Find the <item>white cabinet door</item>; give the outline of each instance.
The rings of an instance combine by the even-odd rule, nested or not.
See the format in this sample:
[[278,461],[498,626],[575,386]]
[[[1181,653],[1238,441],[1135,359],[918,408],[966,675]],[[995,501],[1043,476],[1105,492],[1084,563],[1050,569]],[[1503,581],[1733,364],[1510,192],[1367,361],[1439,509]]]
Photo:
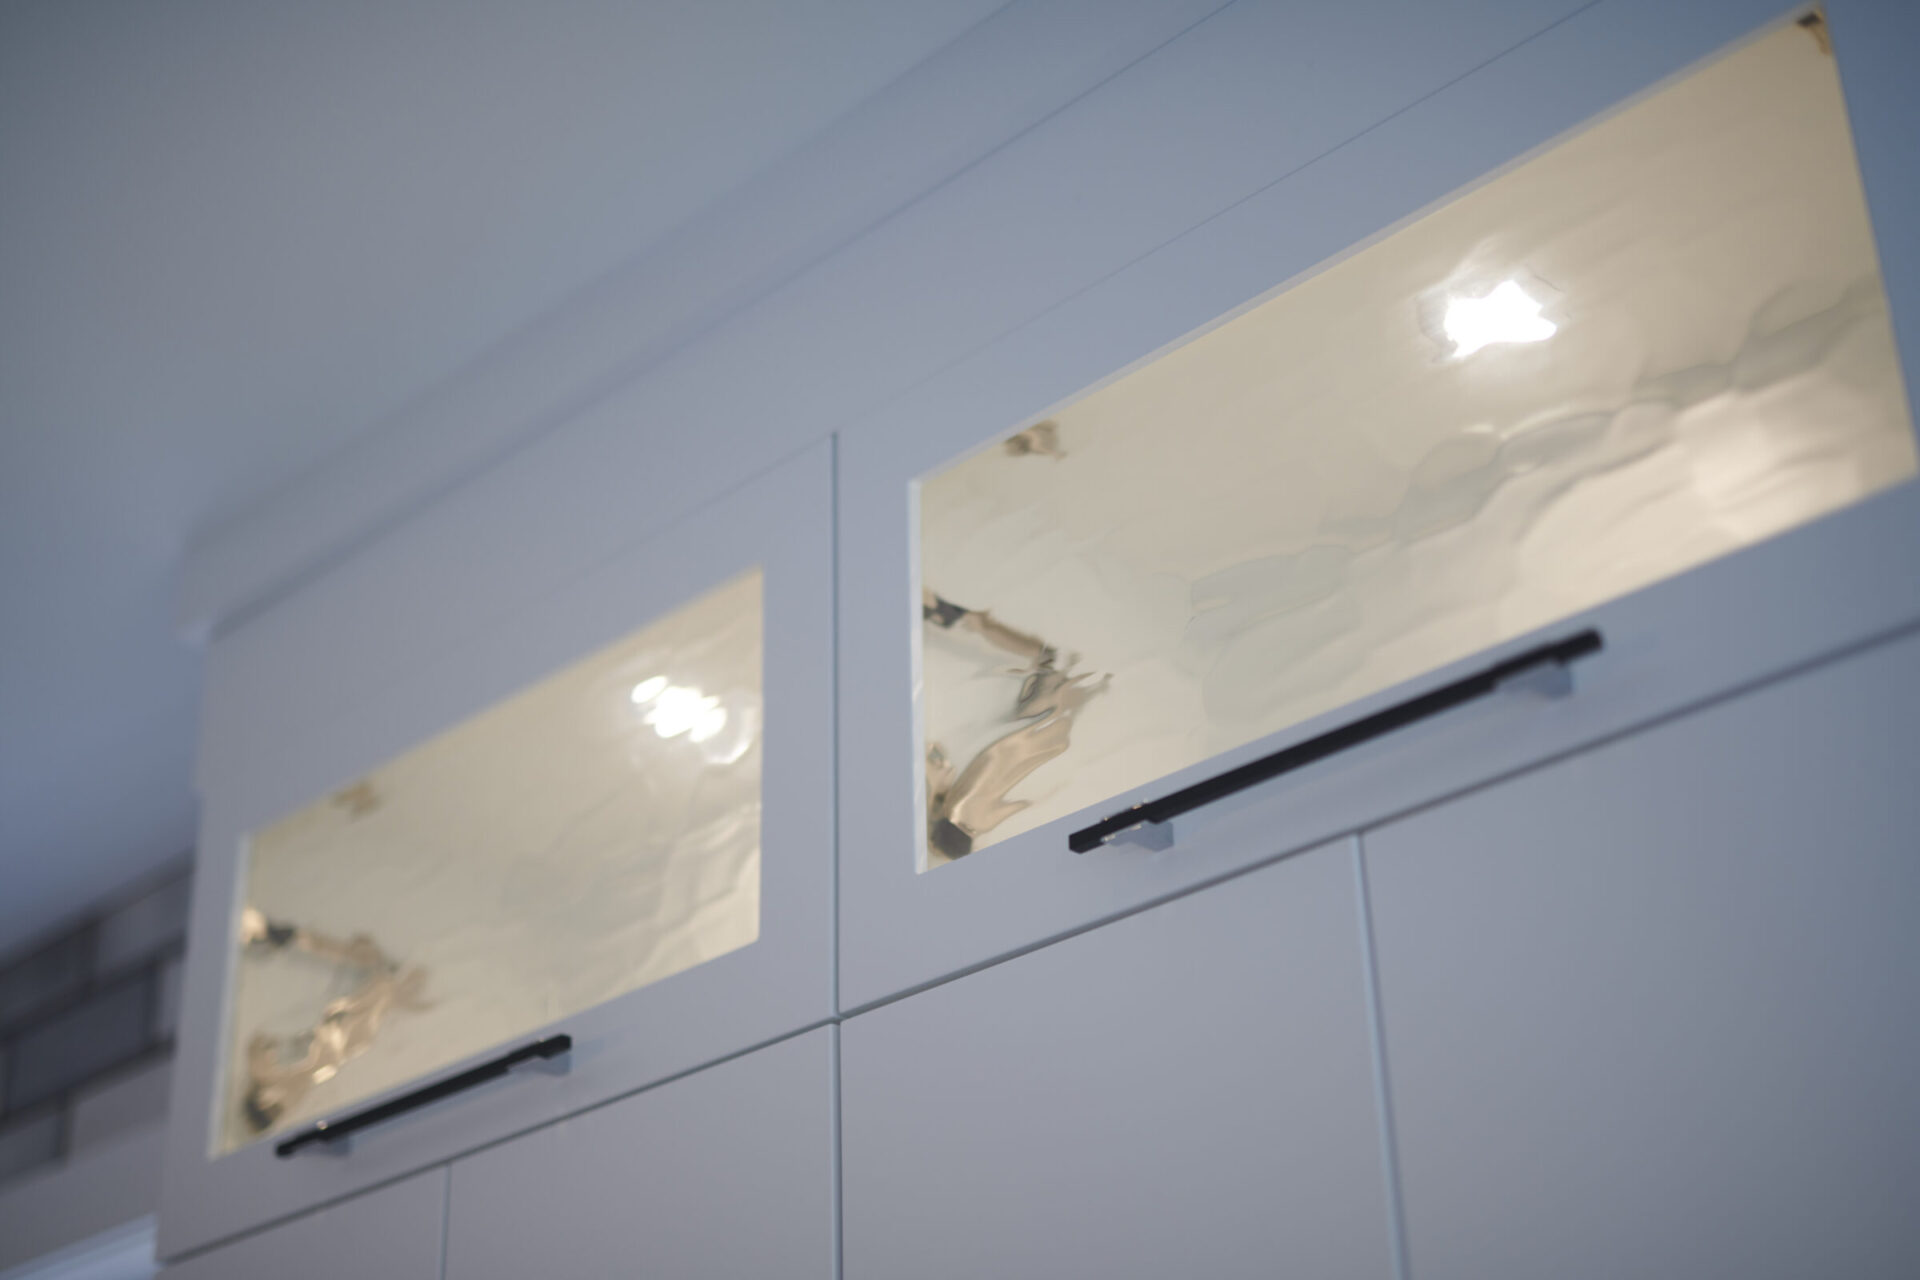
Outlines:
[[381,1280],[441,1280],[447,1200],[447,1171],[442,1167],[363,1194],[163,1269],[162,1280],[261,1280],[264,1276],[289,1280],[338,1280],[342,1277],[377,1277]]
[[[1772,0],[1665,6],[1605,0],[1566,16],[1550,5],[1234,7],[1093,96],[1083,108],[1181,133],[1195,183],[1260,121],[1273,140],[1271,180],[841,433],[840,453],[841,1003],[849,1011],[1078,929],[1281,852],[1305,848],[1903,626],[1920,616],[1920,493],[1894,311],[1920,302],[1920,275],[1895,243],[1882,284],[1860,174],[1900,228],[1911,153],[1890,123],[1920,111],[1920,89],[1871,46],[1900,36],[1898,6],[1834,5],[1833,28],[1800,26]],[[1555,704],[1504,697],[1374,741],[1143,833],[1154,839],[1074,852],[1076,835],[1509,659],[1592,630],[1606,647],[1575,667],[1579,694]],[[1116,143],[1106,206],[1148,207],[1182,182]],[[1376,46],[1369,72],[1403,56],[1403,78],[1348,75],[1328,50],[1361,29]],[[1350,253],[1354,240],[1432,205],[1432,212]],[[1235,110],[1209,115],[1213,88],[1241,85]],[[1448,198],[1448,191],[1551,141],[1523,162]],[[1459,58],[1417,101],[1394,97]],[[1838,79],[1861,124],[1858,167]],[[1340,81],[1336,107],[1314,97],[1320,74]],[[1186,85],[1180,107],[1156,97],[1166,82]]]
[[1920,1020],[1920,640],[1909,636],[1365,834],[1396,1144],[1412,1273],[1426,1280],[1511,1276],[1909,1277],[1920,1273]]
[[822,1028],[586,1113],[455,1163],[452,1175],[446,1280],[599,1279],[615,1276],[711,1277],[744,1280],[835,1276],[835,1181],[833,1164],[834,1028]]
[[[831,450],[823,443],[671,526],[633,539],[618,555],[576,562],[548,547],[536,569],[502,563],[489,600],[419,582],[418,631],[407,652],[351,653],[353,619],[307,611],[305,627],[223,639],[210,668],[203,778],[206,802],[161,1228],[163,1247],[176,1252],[393,1178],[832,1018],[833,792]],[[285,1145],[531,1046],[566,1036],[572,1051],[384,1120],[347,1141]],[[644,485],[632,510],[606,514],[645,527]],[[377,547],[355,573],[382,581]],[[487,619],[449,626],[449,614]]]
[[1386,1277],[1394,1274],[1352,845],[1342,841],[863,1014],[841,1026],[845,1269],[847,1280],[1007,1277]]

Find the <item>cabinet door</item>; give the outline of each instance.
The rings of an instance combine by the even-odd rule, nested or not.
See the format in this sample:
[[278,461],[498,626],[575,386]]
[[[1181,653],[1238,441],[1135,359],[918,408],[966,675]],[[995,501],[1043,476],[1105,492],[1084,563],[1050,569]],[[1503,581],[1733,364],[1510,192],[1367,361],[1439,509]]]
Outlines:
[[842,1024],[845,1274],[851,1280],[1001,1276],[1389,1277],[1393,1270],[1352,845],[1342,841],[861,1015]]
[[833,1028],[823,1028],[693,1074],[456,1162],[452,1175],[447,1280],[598,1279],[621,1275],[724,1278],[834,1277]]
[[1920,930],[1920,640],[1908,637],[1609,745],[1365,835],[1385,1043],[1412,1273],[1426,1280],[1491,1276],[1905,1277],[1920,1274],[1920,1096]]
[[378,1277],[382,1280],[441,1280],[447,1196],[447,1170],[436,1169],[322,1209],[230,1244],[218,1247],[161,1271],[162,1280],[261,1280],[262,1276],[295,1280],[338,1280],[342,1277]]
[[[1774,4],[1689,5],[1683,24],[1624,0],[1607,0],[1477,68],[1369,134],[1205,224],[843,434],[841,453],[842,1004],[854,1008],[1060,935],[1282,850],[1303,848],[1776,673],[1920,617],[1920,487],[1891,301],[1915,282],[1881,275],[1825,20],[1782,21]],[[1306,213],[1340,190],[1349,238],[1427,203],[1375,206],[1357,192],[1577,99],[1614,110],[1398,229],[1251,303],[1247,297],[1310,268]],[[1581,691],[1571,700],[1489,699],[1380,738],[1349,727],[1385,724],[1479,674],[1596,637],[1603,649],[1571,667]],[[1314,16],[1435,42],[1468,29],[1455,7],[1396,8],[1390,22],[1350,4]],[[1186,793],[1285,752],[1307,764],[1215,803]],[[1916,104],[1871,56],[1861,63],[1877,118]],[[1286,83],[1252,8],[1243,35],[1262,82]],[[1508,5],[1486,5],[1472,21],[1521,21]],[[1305,48],[1291,10],[1278,38]],[[1222,49],[1213,76],[1243,71]],[[1908,160],[1883,142],[1882,166]]]
[[[831,1018],[832,1003],[831,471],[824,444],[567,580],[502,567],[497,590],[513,604],[374,681],[362,697],[324,711],[298,686],[276,695],[267,676],[379,668],[322,655],[327,629],[218,652],[210,677],[204,825],[161,1236],[174,1251],[373,1185]],[[571,1048],[339,1140],[286,1146],[515,1054],[559,1047]]]

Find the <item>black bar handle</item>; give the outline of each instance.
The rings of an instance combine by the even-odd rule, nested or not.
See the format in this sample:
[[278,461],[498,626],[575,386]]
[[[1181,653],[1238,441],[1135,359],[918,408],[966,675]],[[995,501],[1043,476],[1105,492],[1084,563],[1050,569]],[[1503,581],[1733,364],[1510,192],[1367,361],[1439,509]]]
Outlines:
[[567,1034],[556,1034],[517,1048],[458,1074],[424,1086],[411,1092],[336,1120],[319,1122],[277,1144],[274,1151],[279,1158],[288,1158],[309,1145],[337,1143],[357,1131],[425,1106],[505,1075],[514,1067],[533,1060],[548,1060],[570,1052],[573,1038]]
[[1120,833],[1145,824],[1163,824],[1184,813],[1492,693],[1505,684],[1536,669],[1564,668],[1569,663],[1603,648],[1600,632],[1590,629],[1525,652],[1476,673],[1162,797],[1138,804],[1069,834],[1068,845],[1076,854],[1102,847]]

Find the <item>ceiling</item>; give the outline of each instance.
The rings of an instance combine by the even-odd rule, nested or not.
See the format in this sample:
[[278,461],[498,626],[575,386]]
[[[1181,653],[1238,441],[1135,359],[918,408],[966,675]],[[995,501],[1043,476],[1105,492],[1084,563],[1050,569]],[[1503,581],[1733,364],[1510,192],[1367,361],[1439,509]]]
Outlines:
[[1001,5],[1002,0],[520,0],[409,0],[332,4],[213,0],[135,6],[92,0],[10,0],[0,8],[0,653],[0,955],[13,950],[189,849],[196,815],[190,780],[199,660],[172,628],[174,587],[187,546],[381,423],[813,136]]

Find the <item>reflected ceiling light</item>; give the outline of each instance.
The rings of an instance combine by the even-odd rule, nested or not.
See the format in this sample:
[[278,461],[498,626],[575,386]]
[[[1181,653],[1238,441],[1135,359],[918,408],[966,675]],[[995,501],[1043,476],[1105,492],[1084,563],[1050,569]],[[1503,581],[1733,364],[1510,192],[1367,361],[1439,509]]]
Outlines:
[[697,717],[688,734],[690,741],[697,743],[704,743],[720,732],[728,723],[728,715],[724,708],[715,706],[704,711]]
[[[672,738],[709,722],[712,714],[718,710],[718,699],[701,693],[697,688],[669,685],[659,692],[643,719],[662,738]],[[717,724],[707,731],[709,737],[721,727]],[[724,724],[724,712],[720,712],[720,724]]]
[[1542,304],[1530,296],[1516,281],[1507,280],[1480,298],[1457,296],[1448,299],[1443,321],[1444,334],[1455,344],[1453,355],[1462,359],[1487,346],[1499,343],[1530,343],[1542,341],[1554,334],[1558,326],[1541,315]]
[[641,681],[631,688],[630,699],[636,705],[642,705],[653,700],[667,688],[668,682],[665,677],[656,675]]

